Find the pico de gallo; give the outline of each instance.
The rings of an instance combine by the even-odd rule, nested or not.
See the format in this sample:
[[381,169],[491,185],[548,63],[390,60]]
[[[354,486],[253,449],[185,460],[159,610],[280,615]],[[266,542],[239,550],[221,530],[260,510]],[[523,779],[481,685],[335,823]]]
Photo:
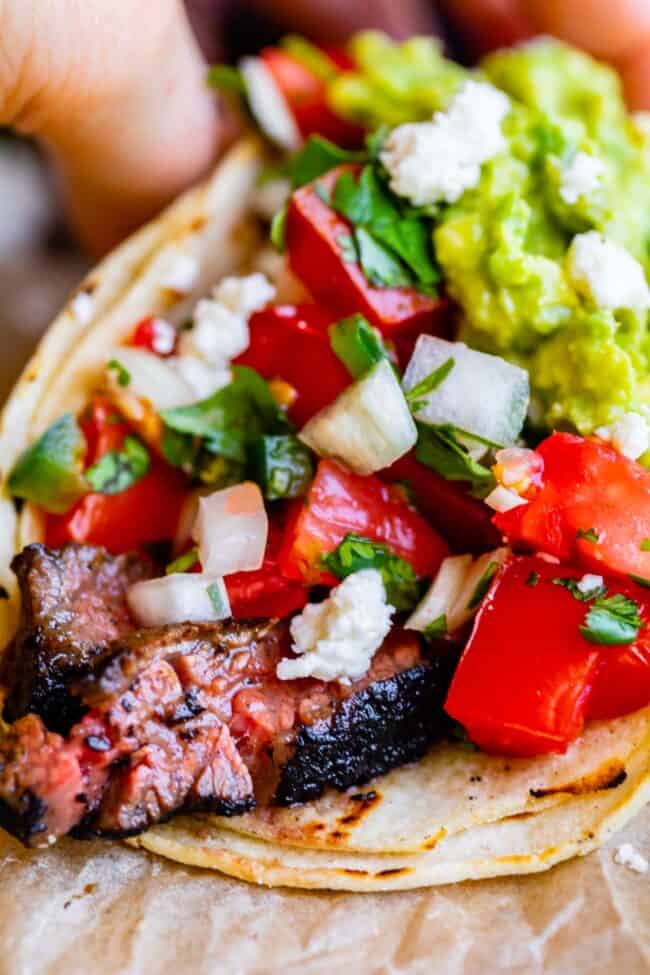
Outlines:
[[[70,541],[100,544],[115,553],[136,550],[160,567],[159,577],[134,584],[129,607],[147,625],[191,620],[291,617],[301,676],[332,671],[322,659],[335,644],[341,661],[337,679],[345,685],[396,624],[414,631],[431,655],[458,656],[444,708],[476,747],[495,754],[530,756],[565,751],[590,721],[618,718],[650,704],[650,513],[647,253],[647,217],[627,220],[617,201],[650,192],[649,128],[627,116],[613,74],[576,51],[547,40],[489,57],[477,73],[446,61],[429,38],[395,44],[377,34],[363,34],[341,49],[323,49],[295,37],[235,67],[214,67],[210,81],[244,102],[278,154],[262,180],[278,184],[282,196],[267,232],[282,257],[272,281],[260,271],[222,280],[180,327],[156,317],[134,322],[130,340],[114,348],[94,396],[81,416],[63,415],[22,455],[8,479],[12,494],[46,512],[45,542],[54,548]],[[343,617],[335,593],[363,573],[354,628]],[[302,294],[300,302],[286,298],[287,281]]]

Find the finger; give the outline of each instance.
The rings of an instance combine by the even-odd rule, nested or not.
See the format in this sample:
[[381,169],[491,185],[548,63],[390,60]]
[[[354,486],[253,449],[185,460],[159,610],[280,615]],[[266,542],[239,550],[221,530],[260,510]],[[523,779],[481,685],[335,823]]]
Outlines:
[[536,30],[552,34],[588,51],[595,56],[610,60],[625,59],[641,46],[646,38],[650,37],[650,4],[645,0],[619,0],[614,4],[608,0],[521,0],[521,8]]
[[326,43],[338,43],[346,39],[349,34],[360,29],[382,29],[395,38],[404,38],[415,33],[429,33],[436,28],[436,20],[429,4],[422,0],[367,0],[362,5],[348,0],[254,0],[256,7],[289,29],[299,31],[316,40]]
[[205,68],[179,0],[122,0],[117,4],[107,4],[105,0],[63,0],[42,5],[16,0],[0,0],[0,122],[41,138],[50,149],[62,173],[73,217],[83,238],[96,250],[106,249],[204,171],[214,156],[218,129],[214,102],[204,83]]

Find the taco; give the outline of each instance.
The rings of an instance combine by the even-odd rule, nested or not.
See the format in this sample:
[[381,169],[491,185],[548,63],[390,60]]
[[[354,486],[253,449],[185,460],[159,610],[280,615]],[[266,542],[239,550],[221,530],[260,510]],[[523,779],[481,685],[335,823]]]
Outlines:
[[549,40],[492,56],[473,74],[445,60],[427,37],[398,44],[366,33],[339,51],[322,51],[295,37],[234,69],[213,69],[212,80],[240,93],[264,133],[235,145],[206,184],[191,191],[93,271],[52,325],[5,407],[0,435],[3,731],[0,740],[0,821],[30,847],[50,845],[63,835],[118,837],[163,856],[264,884],[349,890],[385,890],[536,871],[598,847],[650,799],[650,491],[646,252],[647,231],[637,200],[650,184],[649,136],[625,111],[613,74],[581,54]]

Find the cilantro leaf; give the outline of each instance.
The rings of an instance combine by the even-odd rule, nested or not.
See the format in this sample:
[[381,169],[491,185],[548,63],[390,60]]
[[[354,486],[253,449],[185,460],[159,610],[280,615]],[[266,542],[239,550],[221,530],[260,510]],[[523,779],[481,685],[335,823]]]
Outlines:
[[579,539],[583,539],[591,543],[596,544],[599,542],[599,535],[594,528],[590,528],[585,530],[581,529],[577,530],[576,537]]
[[296,189],[315,180],[333,168],[344,163],[357,163],[362,162],[368,157],[365,152],[350,151],[342,148],[321,136],[313,135],[306,142],[302,149],[289,160],[289,176],[292,189]]
[[584,638],[589,642],[600,645],[613,646],[627,645],[635,641],[642,623],[639,613],[639,606],[635,601],[622,594],[618,593],[608,597],[600,597],[595,600],[587,612],[584,623],[579,629]]
[[253,445],[251,453],[255,479],[262,489],[264,496],[269,500],[300,497],[306,494],[314,473],[314,464],[311,451],[293,434],[266,435],[259,438]]
[[636,575],[630,574],[630,579],[640,586],[646,588],[650,588],[650,579]]
[[357,314],[341,320],[329,326],[328,332],[332,349],[354,378],[358,378],[383,359],[389,356],[380,334],[362,315]]
[[198,548],[194,547],[177,558],[166,566],[166,574],[182,573],[193,567],[199,560]]
[[362,226],[355,230],[354,235],[359,255],[359,261],[365,276],[371,285],[378,287],[410,287],[413,283],[412,276],[400,260],[372,234]]
[[150,457],[147,448],[135,437],[129,435],[125,437],[121,450],[108,452],[86,471],[86,478],[94,492],[110,495],[118,494],[129,488],[146,475],[150,466]]
[[593,599],[603,597],[607,592],[607,587],[604,585],[596,585],[592,588],[584,591],[580,588],[578,584],[580,580],[570,577],[557,577],[551,580],[553,584],[564,588],[577,600],[581,602],[588,602]]
[[644,538],[641,542],[639,548],[642,551],[650,551],[650,538]]
[[438,638],[447,634],[448,630],[447,619],[446,615],[442,614],[426,626],[422,633],[426,640],[430,640]]
[[480,604],[487,593],[491,582],[500,567],[499,561],[491,561],[486,568],[478,582],[467,605],[467,609],[471,610],[475,608]]
[[340,234],[336,239],[340,255],[344,263],[357,263],[359,259],[357,248],[354,238],[349,234]]
[[131,380],[131,376],[129,372],[117,359],[113,358],[108,362],[107,367],[108,370],[115,372],[116,379],[119,386],[124,387],[128,386]]
[[279,409],[265,381],[253,370],[243,366],[234,366],[232,383],[215,392],[209,399],[191,405],[164,410],[161,417],[166,426],[179,433],[200,438],[206,451],[242,463],[246,461],[248,445],[263,433],[285,433],[288,426],[286,418]]
[[207,81],[210,86],[223,92],[237,95],[243,97],[246,95],[246,87],[244,79],[240,71],[236,68],[230,65],[222,64],[211,65],[208,71],[207,77]]
[[420,402],[420,397],[424,397],[436,389],[447,377],[454,367],[455,363],[454,359],[450,357],[436,369],[422,380],[405,393],[405,397],[412,411],[416,412],[425,405],[425,401]]
[[415,572],[410,564],[390,550],[387,545],[350,533],[343,540],[335,550],[322,557],[322,565],[340,580],[355,572],[370,568],[379,570],[385,585],[387,601],[399,611],[411,610],[419,600],[420,592]]
[[411,279],[416,282],[420,290],[433,291],[440,278],[440,273],[434,258],[431,227],[430,222],[418,215],[408,214],[401,203],[381,180],[375,167],[369,165],[364,167],[359,179],[351,172],[345,172],[339,177],[333,193],[332,203],[335,209],[349,220],[358,232],[363,229],[374,241],[390,251],[394,258],[405,264],[409,271]]
[[418,424],[418,441],[416,447],[416,458],[448,480],[466,481],[472,485],[473,492],[480,496],[484,496],[494,487],[494,477],[489,469],[473,459],[467,448],[460,440],[460,432],[450,424],[435,426]]
[[526,586],[533,587],[537,586],[540,580],[540,574],[533,570],[528,576],[525,582]]

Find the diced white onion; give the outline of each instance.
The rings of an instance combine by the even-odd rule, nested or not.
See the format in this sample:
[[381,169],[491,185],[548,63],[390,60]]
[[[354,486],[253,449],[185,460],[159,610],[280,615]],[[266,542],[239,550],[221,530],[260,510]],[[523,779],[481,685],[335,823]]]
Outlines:
[[176,370],[174,358],[164,359],[147,351],[127,346],[118,346],[108,357],[109,362],[114,359],[121,364],[131,377],[126,389],[134,395],[149,401],[157,411],[188,404],[197,399],[193,389]]
[[505,513],[515,508],[528,503],[527,499],[522,497],[515,491],[498,484],[484,499],[486,504],[494,510],[500,513]]
[[231,614],[227,591],[222,578],[200,573],[176,573],[164,577],[139,582],[131,586],[127,594],[127,601],[132,614],[141,626],[149,627],[184,622],[209,622],[228,618]]
[[300,147],[302,141],[300,133],[283,95],[263,60],[257,57],[248,57],[241,60],[240,68],[245,84],[251,111],[264,133],[273,141],[283,148],[292,151]]
[[300,439],[318,454],[341,462],[357,474],[368,475],[389,466],[414,446],[417,439],[417,430],[404,395],[390,363],[385,358],[369,372],[345,389],[336,400],[311,418],[299,434]]
[[478,609],[482,601],[478,587],[492,564],[502,565],[508,553],[507,548],[502,548],[486,553],[474,560],[471,555],[452,556],[443,560],[438,573],[427,592],[405,624],[406,628],[424,632],[428,626],[444,616],[446,624],[446,633],[453,633],[471,619]]
[[449,630],[449,617],[464,584],[465,578],[473,560],[471,555],[458,555],[444,559],[436,576],[426,594],[405,623],[405,628],[423,632],[431,624],[442,616],[446,618],[447,627]]
[[211,575],[222,576],[241,571],[252,571],[261,567],[265,553],[268,531],[268,518],[260,488],[252,482],[244,482],[235,486],[217,491],[199,501],[199,508],[193,531],[193,537],[198,545],[203,570]]

